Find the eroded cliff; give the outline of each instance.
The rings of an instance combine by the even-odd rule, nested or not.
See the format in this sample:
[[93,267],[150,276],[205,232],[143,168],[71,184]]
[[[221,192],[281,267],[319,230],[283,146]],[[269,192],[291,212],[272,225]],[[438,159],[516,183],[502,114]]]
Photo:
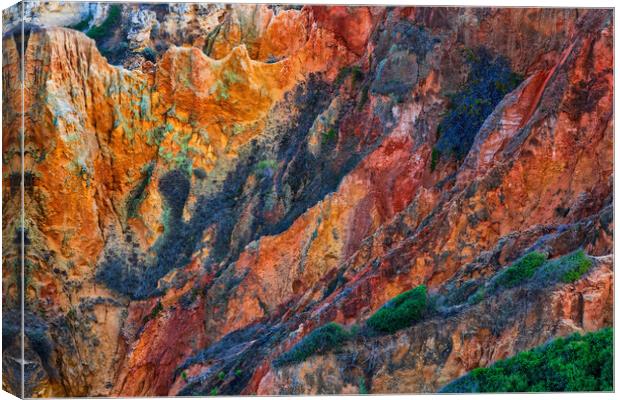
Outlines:
[[[24,34],[25,185],[27,396],[51,396],[428,392],[436,390],[469,371],[576,331],[592,331],[612,325],[613,249],[613,22],[610,10],[338,7],[127,5],[114,9],[105,4],[64,11],[61,24],[54,9],[35,9]],[[275,366],[273,361],[316,328],[331,321],[362,328],[367,318],[394,296],[424,283],[437,307],[412,327],[385,336],[362,331],[338,351],[320,353],[295,365]],[[21,27],[7,23],[3,40],[3,200],[3,237],[18,238],[19,166]],[[582,248],[593,266],[571,283],[542,274],[472,303],[472,294],[531,250],[557,260]],[[3,247],[3,333],[18,330],[19,258],[11,242]],[[18,391],[18,337],[5,336],[3,388]],[[114,28],[102,36],[92,29],[106,24]]]

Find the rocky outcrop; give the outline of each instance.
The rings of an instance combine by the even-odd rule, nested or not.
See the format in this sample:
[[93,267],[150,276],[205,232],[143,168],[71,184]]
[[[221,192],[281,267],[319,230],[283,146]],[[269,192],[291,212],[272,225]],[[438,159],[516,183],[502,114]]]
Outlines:
[[[19,133],[23,114],[25,126],[25,298],[29,396],[51,396],[338,393],[432,392],[468,371],[574,331],[590,331],[611,325],[613,275],[612,254],[613,22],[608,10],[432,8],[233,6],[181,4],[120,6],[120,22],[107,36],[92,38],[53,19],[58,11],[41,2],[25,29],[5,29],[3,48],[3,167],[4,237],[16,239],[3,245],[4,331],[19,332],[19,191],[21,183]],[[312,330],[329,321],[359,326],[391,297],[422,283],[443,303],[437,314],[392,336],[359,336],[339,352],[317,355],[298,365],[276,368],[271,362]],[[477,287],[527,252],[538,249],[554,259],[581,248],[595,259],[594,269],[576,283],[525,284],[470,306],[466,301]],[[462,158],[439,150],[437,139],[454,140],[442,124],[448,114],[491,100],[479,97],[470,104],[454,104],[462,88],[472,88],[475,75],[485,77],[500,95],[479,122],[463,121]],[[3,349],[4,387],[14,392],[19,385],[18,341]],[[112,12],[104,4],[87,26],[100,26]],[[24,113],[21,109],[20,59],[25,63]],[[126,50],[110,53],[120,40],[129,42]],[[61,14],[74,16],[83,12],[63,7]]]
[[3,34],[15,28],[20,28],[22,21],[25,23],[40,26],[63,26],[76,24],[91,13],[100,14],[107,8],[107,5],[97,3],[61,2],[54,2],[34,0],[23,3],[23,10],[21,4],[3,10]]
[[459,311],[453,315],[437,317],[390,336],[375,338],[361,338],[334,353],[315,356],[298,365],[271,370],[260,382],[257,394],[318,394],[323,393],[354,394],[366,392],[379,393],[420,393],[435,392],[456,378],[475,368],[488,366],[497,361],[545,343],[555,337],[566,336],[574,332],[595,331],[612,323],[612,256],[601,257],[588,276],[574,284],[541,289],[532,286],[505,292],[497,297]]

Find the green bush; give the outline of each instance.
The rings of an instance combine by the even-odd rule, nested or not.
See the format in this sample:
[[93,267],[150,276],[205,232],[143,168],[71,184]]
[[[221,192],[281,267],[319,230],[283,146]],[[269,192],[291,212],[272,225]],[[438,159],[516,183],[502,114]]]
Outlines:
[[278,367],[284,365],[298,363],[317,353],[323,353],[327,351],[338,347],[345,343],[351,336],[344,328],[343,326],[337,323],[331,322],[314,330],[287,352],[283,354],[274,361],[274,366]]
[[509,288],[513,287],[532,277],[538,268],[544,264],[547,258],[545,254],[533,251],[529,253],[504,270],[498,278],[498,283],[502,286]]
[[584,335],[575,334],[565,338],[556,339],[548,344],[529,351],[522,352],[513,357],[498,362],[487,368],[478,368],[446,386],[440,391],[448,393],[481,392],[550,392],[573,391],[613,391],[613,330],[608,327],[597,332]]
[[578,251],[562,258],[566,265],[567,269],[562,276],[561,280],[566,283],[571,283],[576,281],[582,277],[589,270],[592,265],[591,259],[586,256],[582,249]]
[[87,33],[87,37],[88,36],[93,39],[98,40],[110,34],[110,32],[120,25],[121,21],[121,6],[117,4],[112,4],[110,7],[106,18],[101,25],[92,27]]
[[468,298],[468,304],[472,305],[480,303],[486,296],[486,287],[482,286],[472,295]]
[[322,144],[333,141],[336,138],[337,134],[334,128],[330,128],[327,132],[323,132],[322,135]]
[[393,298],[367,320],[367,325],[375,331],[387,333],[393,333],[399,330],[407,327],[420,320],[427,308],[427,295],[426,286],[422,285],[408,291],[404,292]]
[[265,174],[269,175],[273,173],[277,168],[277,161],[272,159],[265,159],[267,160],[262,160],[256,164],[255,171],[261,174]]
[[574,282],[587,273],[593,264],[591,259],[581,249],[558,258],[549,260],[545,254],[537,252],[531,252],[524,256],[509,267],[498,273],[496,277],[487,283],[480,286],[467,300],[468,304],[473,305],[478,303],[489,295],[492,295],[502,288],[512,288],[526,281],[531,282],[528,284],[540,287],[545,287],[559,282],[570,283]]

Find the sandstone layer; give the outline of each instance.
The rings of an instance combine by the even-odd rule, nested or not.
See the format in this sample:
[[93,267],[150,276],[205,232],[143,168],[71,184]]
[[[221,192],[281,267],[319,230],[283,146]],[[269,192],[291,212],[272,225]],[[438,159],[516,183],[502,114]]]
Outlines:
[[[4,13],[3,62],[3,230],[3,261],[3,389],[19,392],[20,242],[23,228],[25,247],[26,396],[133,396],[219,394],[297,394],[433,392],[469,371],[576,331],[593,331],[613,324],[613,21],[611,10],[355,7],[236,5],[121,5],[115,26],[108,17],[115,12],[111,4],[56,7],[35,3],[22,33],[15,8]],[[293,366],[275,367],[273,361],[316,328],[330,321],[359,326],[393,296],[424,283],[439,306],[431,316],[393,335],[359,337],[338,351],[318,354]],[[535,280],[492,295],[475,305],[466,302],[479,286],[534,249],[556,259],[582,248],[594,266],[575,283]],[[444,125],[464,88],[477,88],[476,74],[493,81],[498,97],[481,124],[455,143],[463,154],[438,151],[453,131]],[[24,228],[19,223],[21,168],[19,133],[24,118]],[[110,23],[108,36],[96,36],[90,29]],[[489,98],[466,105],[474,111]],[[24,62],[23,110],[20,64]]]

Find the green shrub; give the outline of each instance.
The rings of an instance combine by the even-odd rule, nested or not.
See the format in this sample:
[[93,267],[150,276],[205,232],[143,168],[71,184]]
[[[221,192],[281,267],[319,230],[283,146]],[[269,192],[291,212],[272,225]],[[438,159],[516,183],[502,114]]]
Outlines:
[[218,374],[218,379],[220,380],[224,380],[226,375],[223,371],[220,371]]
[[544,266],[537,271],[534,277],[535,281],[547,285],[558,282],[571,283],[577,280],[591,268],[592,262],[590,258],[580,249],[563,256],[546,262]]
[[187,384],[188,380],[186,371],[182,371],[181,376],[181,377]]
[[278,367],[284,365],[297,363],[302,361],[315,354],[319,354],[338,347],[345,343],[351,336],[341,324],[331,322],[314,330],[287,352],[274,361],[274,366]]
[[481,302],[486,296],[486,288],[483,286],[478,289],[475,293],[468,298],[468,303],[471,305],[477,304]]
[[471,305],[476,304],[483,300],[488,295],[492,295],[502,288],[512,288],[526,281],[530,281],[529,285],[533,285],[539,287],[545,287],[559,282],[570,283],[574,282],[582,277],[590,269],[593,264],[591,259],[581,249],[558,258],[552,260],[548,260],[545,254],[537,252],[531,252],[527,254],[507,268],[497,274],[497,277],[485,284],[481,285],[477,291],[468,298],[467,303]]
[[507,288],[511,288],[532,277],[538,268],[544,264],[547,258],[545,254],[533,251],[529,253],[501,272],[498,278],[498,284]]
[[217,396],[219,392],[218,388],[212,388],[210,392],[210,396]]
[[408,291],[404,292],[393,298],[367,320],[367,325],[375,331],[387,333],[393,333],[399,330],[407,327],[420,320],[427,308],[427,295],[426,286],[422,285]]
[[270,159],[265,159],[267,160],[262,160],[256,164],[256,165],[255,169],[257,173],[269,175],[273,173],[276,169],[278,164],[276,160]]
[[322,143],[324,144],[333,140],[336,138],[337,134],[334,128],[330,128],[327,132],[323,132],[322,135]]
[[591,259],[586,256],[582,249],[576,252],[563,257],[563,261],[567,264],[566,267],[567,269],[562,276],[561,280],[566,283],[571,283],[576,281],[582,277],[589,270],[592,265]]
[[440,391],[450,393],[479,392],[550,392],[573,391],[613,391],[613,329],[605,328],[597,332],[584,335],[575,334],[565,338],[558,338],[547,344],[529,351],[522,352],[513,357],[498,362],[487,368],[478,368],[446,386]]
[[120,25],[121,21],[121,6],[117,4],[112,4],[110,7],[106,18],[101,25],[92,27],[87,33],[87,37],[88,36],[93,39],[98,40],[110,34],[110,32]]

